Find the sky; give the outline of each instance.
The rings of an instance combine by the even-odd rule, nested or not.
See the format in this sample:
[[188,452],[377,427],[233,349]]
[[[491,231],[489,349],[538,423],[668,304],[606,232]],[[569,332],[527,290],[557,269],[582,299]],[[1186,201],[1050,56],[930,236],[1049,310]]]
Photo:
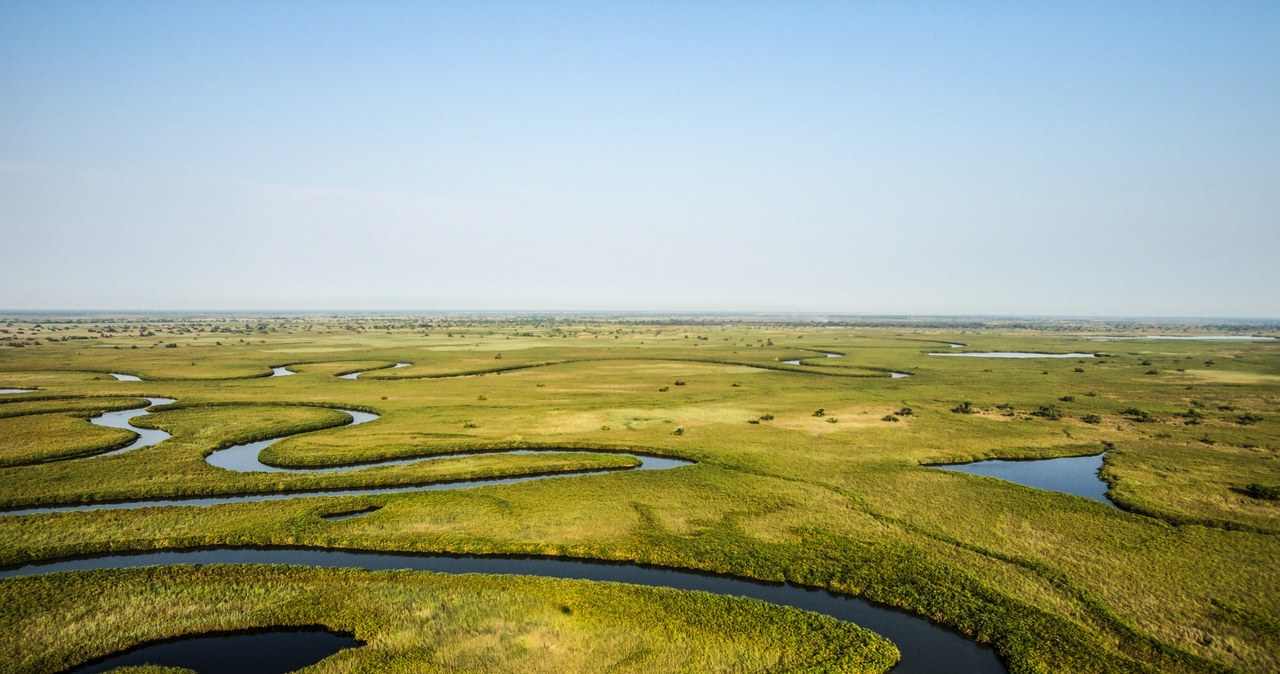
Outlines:
[[0,309],[173,310],[309,310],[740,311],[893,314],[1280,317],[1280,2],[489,2],[88,2],[5,0],[0,15]]

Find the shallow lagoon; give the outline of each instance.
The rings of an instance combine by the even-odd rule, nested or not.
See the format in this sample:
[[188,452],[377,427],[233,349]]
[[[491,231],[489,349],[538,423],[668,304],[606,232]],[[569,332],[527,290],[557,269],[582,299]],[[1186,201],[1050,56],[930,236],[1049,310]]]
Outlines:
[[1075,495],[1116,506],[1106,495],[1107,484],[1098,477],[1098,471],[1102,468],[1104,453],[1098,455],[1031,460],[987,460],[963,464],[941,465],[934,467],[953,471],[996,478],[1040,489]]
[[245,672],[268,674],[282,674],[306,667],[347,648],[357,647],[362,644],[350,636],[316,628],[196,635],[148,643],[69,671],[68,674],[95,674],[111,671],[117,668],[150,665],[191,669],[203,674],[238,674]]

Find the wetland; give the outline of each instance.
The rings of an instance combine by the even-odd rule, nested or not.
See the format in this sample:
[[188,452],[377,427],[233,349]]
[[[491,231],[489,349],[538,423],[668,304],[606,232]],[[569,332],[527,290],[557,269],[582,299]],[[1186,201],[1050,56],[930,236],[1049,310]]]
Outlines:
[[[0,388],[25,391],[0,398],[0,550],[4,670],[53,673],[164,644],[199,643],[203,635],[291,634],[301,629],[352,635],[366,645],[317,654],[314,671],[333,671],[390,658],[389,672],[467,668],[486,671],[723,671],[799,667],[810,671],[1269,672],[1279,669],[1273,624],[1280,588],[1274,569],[1280,523],[1269,489],[1276,485],[1280,357],[1273,339],[1115,340],[1105,356],[1091,350],[1109,325],[1068,334],[974,325],[959,333],[916,325],[897,328],[730,321],[703,323],[368,317],[253,320],[225,317],[146,323],[176,347],[157,348],[126,321],[110,332],[89,322],[24,324],[28,333],[83,330],[86,339],[0,351]],[[410,615],[399,609],[422,604],[449,608]]]

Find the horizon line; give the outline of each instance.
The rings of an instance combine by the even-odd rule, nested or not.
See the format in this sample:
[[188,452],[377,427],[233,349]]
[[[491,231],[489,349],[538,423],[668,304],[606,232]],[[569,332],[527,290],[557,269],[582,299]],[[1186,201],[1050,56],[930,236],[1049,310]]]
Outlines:
[[18,316],[48,314],[71,315],[148,315],[155,316],[175,314],[188,315],[260,315],[264,314],[357,316],[434,315],[491,315],[534,316],[557,315],[625,317],[631,316],[732,317],[769,317],[792,316],[819,317],[845,317],[871,319],[1009,319],[1108,321],[1133,320],[1218,321],[1237,322],[1260,321],[1280,324],[1280,316],[1149,315],[1131,314],[1030,314],[1008,313],[876,313],[849,311],[785,310],[637,310],[615,309],[355,309],[351,308],[315,309],[282,308],[262,309],[61,309],[57,308],[23,309],[0,308],[0,316]]

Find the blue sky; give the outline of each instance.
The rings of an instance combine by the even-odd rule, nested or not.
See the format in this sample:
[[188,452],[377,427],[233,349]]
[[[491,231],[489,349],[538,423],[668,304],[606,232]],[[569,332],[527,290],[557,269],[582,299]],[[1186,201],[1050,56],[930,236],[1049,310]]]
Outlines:
[[1186,3],[826,3],[454,3],[10,2],[0,3],[0,228],[5,246],[0,309],[353,309],[696,310],[962,314],[1280,316],[1280,3]]

